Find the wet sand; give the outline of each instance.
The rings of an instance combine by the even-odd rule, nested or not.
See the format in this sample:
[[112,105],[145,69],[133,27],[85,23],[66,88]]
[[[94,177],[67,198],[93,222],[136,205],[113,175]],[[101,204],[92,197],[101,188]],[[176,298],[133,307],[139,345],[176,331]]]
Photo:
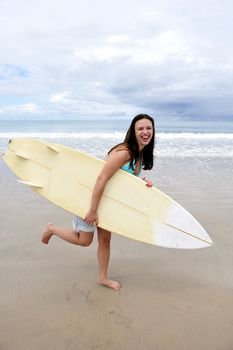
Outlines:
[[[0,211],[1,215],[0,228],[1,243],[0,248],[0,282],[1,286],[0,299],[0,350],[76,349],[143,350],[155,349],[164,350],[185,349],[233,350],[233,226],[232,222],[233,194],[232,169],[228,160],[199,161],[162,159],[157,161],[156,171],[152,172],[152,177],[157,186],[187,208],[203,225],[209,233],[215,244],[212,248],[190,251],[173,250],[142,244],[113,234],[110,276],[121,281],[122,289],[116,292],[97,284],[96,239],[91,247],[85,248],[74,246],[55,238],[46,246],[40,242],[42,232],[46,223],[52,221],[69,227],[72,216],[35,194],[28,188],[16,182],[14,176],[0,159]],[[191,163],[193,168],[187,171]]]

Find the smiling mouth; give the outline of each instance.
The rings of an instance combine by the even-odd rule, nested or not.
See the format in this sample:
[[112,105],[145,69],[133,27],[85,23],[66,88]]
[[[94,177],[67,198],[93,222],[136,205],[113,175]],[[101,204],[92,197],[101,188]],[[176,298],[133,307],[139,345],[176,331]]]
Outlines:
[[142,137],[143,142],[144,141],[147,141],[151,138],[147,137]]

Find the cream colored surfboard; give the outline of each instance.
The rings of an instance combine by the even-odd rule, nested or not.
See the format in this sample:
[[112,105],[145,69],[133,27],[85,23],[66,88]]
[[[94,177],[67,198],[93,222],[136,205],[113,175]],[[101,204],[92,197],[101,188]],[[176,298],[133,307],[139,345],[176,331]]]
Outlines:
[[[212,246],[212,241],[204,229],[190,213],[169,197],[157,189],[146,187],[144,181],[120,169],[108,182],[105,189],[98,209],[99,217],[99,226],[110,231],[135,240],[165,247],[191,249]],[[104,161],[79,151],[60,145],[33,139],[22,139],[10,140],[8,149],[2,158],[15,174],[20,178],[22,182],[30,186],[33,190],[53,203],[78,216],[84,217],[89,209],[92,191],[97,177],[103,165]]]

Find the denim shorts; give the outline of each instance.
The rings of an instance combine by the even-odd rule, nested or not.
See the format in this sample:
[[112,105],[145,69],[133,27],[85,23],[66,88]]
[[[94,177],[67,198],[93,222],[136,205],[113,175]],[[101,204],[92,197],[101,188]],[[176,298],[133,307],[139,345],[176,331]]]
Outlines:
[[74,230],[79,232],[80,231],[89,232],[93,232],[94,234],[95,229],[95,225],[89,224],[88,224],[81,218],[77,216],[76,215],[73,219],[72,224]]

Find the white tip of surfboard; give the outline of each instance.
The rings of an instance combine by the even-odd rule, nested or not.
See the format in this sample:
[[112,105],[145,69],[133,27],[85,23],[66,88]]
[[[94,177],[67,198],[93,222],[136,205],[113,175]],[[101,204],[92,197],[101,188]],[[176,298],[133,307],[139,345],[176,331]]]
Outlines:
[[163,246],[168,246],[172,248],[191,249],[205,248],[214,245],[208,234],[202,226],[190,213],[177,203],[173,203],[167,212],[166,217],[163,223],[155,222],[154,232],[156,239],[164,243]]
[[204,229],[202,227],[202,232],[195,233],[191,233],[166,224],[163,224],[158,221],[154,223],[154,240],[157,245],[169,248],[182,249],[197,249],[210,247],[214,244]]
[[30,186],[31,187],[42,188],[45,186],[42,186],[42,185],[31,182],[20,180],[16,180],[19,182],[26,185]]

